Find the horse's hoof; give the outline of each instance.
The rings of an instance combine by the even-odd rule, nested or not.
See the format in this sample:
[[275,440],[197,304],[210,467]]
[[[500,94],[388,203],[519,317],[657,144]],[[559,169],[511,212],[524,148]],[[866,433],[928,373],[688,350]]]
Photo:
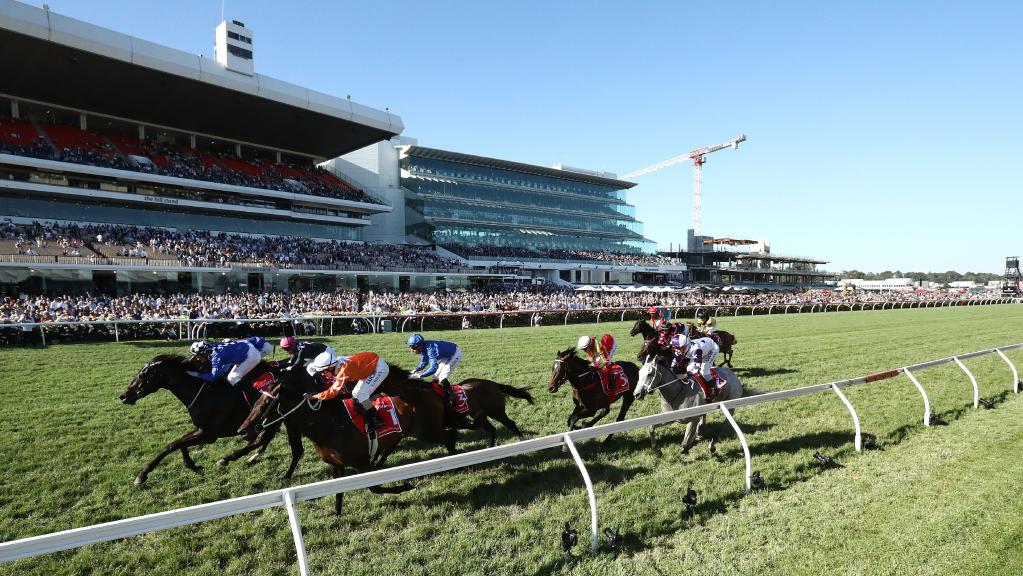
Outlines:
[[716,438],[711,438],[708,445],[708,450],[711,454],[715,454],[716,452]]
[[194,470],[195,473],[201,476],[204,475],[205,469],[201,466],[197,466]]
[[223,468],[227,467],[230,463],[225,459],[223,458],[219,460],[218,459],[217,464],[218,466]]
[[134,486],[136,487],[140,487],[145,483],[146,479],[145,477],[140,475],[134,480]]
[[246,464],[251,464],[255,462],[261,454],[257,453],[250,457],[246,460]]

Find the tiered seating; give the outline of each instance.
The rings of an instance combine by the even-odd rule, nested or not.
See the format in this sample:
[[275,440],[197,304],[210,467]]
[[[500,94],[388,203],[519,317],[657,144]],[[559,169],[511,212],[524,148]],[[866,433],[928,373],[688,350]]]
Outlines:
[[62,161],[116,168],[125,168],[126,166],[117,150],[110,145],[103,136],[74,127],[65,125],[54,124],[42,127],[58,150]]

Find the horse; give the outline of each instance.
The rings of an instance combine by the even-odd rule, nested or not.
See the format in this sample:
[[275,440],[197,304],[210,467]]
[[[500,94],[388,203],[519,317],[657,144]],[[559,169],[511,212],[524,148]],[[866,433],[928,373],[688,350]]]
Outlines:
[[[699,406],[707,402],[703,389],[688,375],[677,376],[672,373],[668,366],[651,358],[640,368],[634,394],[637,400],[643,400],[652,390],[659,390],[661,394],[661,411],[666,412]],[[727,367],[718,367],[717,371],[728,382],[715,401],[720,402],[744,396],[744,389],[738,377]],[[705,417],[701,416],[682,420],[687,425],[682,444],[682,453],[687,453],[696,441]],[[659,451],[656,442],[655,427],[651,427],[649,431],[651,446],[655,451]]]
[[[548,391],[555,394],[564,382],[570,382],[575,406],[567,421],[567,426],[569,431],[582,427],[591,427],[609,413],[611,403],[601,388],[599,376],[595,371],[591,370],[588,362],[576,354],[577,348],[573,347],[557,353],[552,368],[552,373]],[[638,379],[638,366],[629,362],[615,362],[622,367],[629,383],[629,389],[621,396],[622,402],[616,422],[623,420],[634,400],[633,389]],[[581,426],[577,426],[579,418],[593,417]],[[605,444],[612,438],[611,434],[604,440]]]
[[[323,401],[311,400],[311,394],[318,392],[320,387],[303,372],[290,372],[282,376],[280,383],[273,390],[259,398],[246,418],[237,428],[237,433],[249,438],[279,421],[284,421],[290,431],[296,430],[311,441],[333,478],[344,477],[346,467],[350,467],[361,473],[380,468],[405,434],[436,441],[442,432],[443,408],[439,402],[426,402],[427,396],[437,397],[432,391],[404,386],[403,391],[406,397],[419,395],[420,407],[408,403],[399,396],[390,396],[403,433],[384,436],[377,439],[376,454],[371,454],[368,438],[357,429],[343,407],[341,397]],[[395,487],[376,486],[368,488],[374,493],[397,494],[413,489],[408,483]],[[342,510],[344,493],[336,493],[335,512],[339,515]]]
[[[236,431],[240,423],[244,421],[250,409],[240,390],[223,383],[207,383],[186,373],[197,368],[180,355],[157,355],[143,367],[119,397],[125,405],[133,405],[139,400],[161,388],[168,389],[185,407],[194,425],[194,429],[168,444],[137,476],[133,484],[140,486],[146,482],[148,476],[165,457],[176,450],[181,450],[185,467],[201,475],[205,469],[195,464],[188,451],[191,446],[211,443],[220,438],[236,436]],[[278,428],[272,428],[265,431],[243,448],[236,451],[224,459],[235,459],[258,448],[260,454],[275,436]],[[303,454],[300,436],[289,430],[288,437],[292,452],[292,460],[284,478],[290,478]]]
[[[670,352],[656,345],[657,331],[647,320],[638,319],[633,326],[629,333],[630,336],[642,335],[645,342],[637,356],[637,360],[644,361],[647,356],[661,356],[666,357]],[[692,322],[684,322],[689,328],[690,337],[694,339],[705,337],[711,337],[718,345],[722,360],[721,366],[732,367],[731,360],[733,352],[733,347],[737,342],[736,337],[727,331],[717,331],[710,335],[702,333]]]

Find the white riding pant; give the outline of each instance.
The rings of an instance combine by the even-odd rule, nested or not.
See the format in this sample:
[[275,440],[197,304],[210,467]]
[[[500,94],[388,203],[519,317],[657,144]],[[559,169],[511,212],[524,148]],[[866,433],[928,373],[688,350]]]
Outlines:
[[460,348],[456,348],[455,353],[449,358],[438,362],[438,366],[434,376],[438,382],[441,382],[448,378],[454,370],[459,364],[462,358]]
[[352,395],[355,400],[365,407],[369,407],[371,397],[378,387],[387,377],[389,373],[389,368],[387,364],[383,359],[379,359],[375,371],[365,379],[358,381],[352,390]]
[[233,367],[227,376],[227,380],[232,386],[236,386],[250,371],[258,365],[262,357],[261,353],[250,345],[245,360]]
[[717,351],[713,351],[704,356],[703,360],[704,361],[698,364],[695,362],[691,361],[687,367],[687,372],[692,373],[698,372],[707,383],[713,383],[712,375],[710,370],[714,365],[714,361],[717,355]]

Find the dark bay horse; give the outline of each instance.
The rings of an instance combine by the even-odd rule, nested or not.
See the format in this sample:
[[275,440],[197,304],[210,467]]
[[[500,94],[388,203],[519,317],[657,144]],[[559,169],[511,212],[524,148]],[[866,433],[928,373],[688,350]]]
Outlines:
[[[567,381],[571,384],[575,407],[567,421],[568,431],[583,427],[591,427],[610,412],[610,403],[601,386],[598,374],[590,368],[589,362],[576,354],[577,350],[573,347],[557,353],[553,364],[549,392],[554,393]],[[616,422],[623,420],[629,408],[634,401],[633,391],[637,382],[639,369],[635,364],[628,362],[615,362],[623,368],[629,384],[629,389],[620,397],[622,402]],[[591,416],[590,420],[579,426],[579,419]],[[610,441],[611,434],[604,441]]]
[[[279,419],[287,424],[289,431],[296,430],[311,441],[333,478],[343,477],[347,468],[353,468],[361,474],[380,467],[402,438],[402,434],[386,435],[377,440],[377,461],[374,462],[366,436],[354,426],[340,398],[323,401],[310,400],[310,395],[319,391],[321,387],[303,371],[284,374],[276,387],[267,395],[261,396],[245,419],[237,428],[237,432],[248,438],[265,428],[268,422]],[[421,435],[422,439],[439,440],[443,433],[443,408],[440,402],[430,403],[425,400],[427,395],[436,396],[433,392],[423,389],[417,391],[407,390],[405,396],[421,394],[419,407],[408,404],[398,395],[391,397],[399,421],[404,432],[410,435]],[[397,487],[374,486],[369,488],[371,492],[393,494],[410,490],[413,486],[405,484]],[[341,514],[344,493],[337,493],[335,500],[335,512]]]
[[[645,342],[636,358],[641,361],[646,361],[647,356],[666,358],[670,355],[670,351],[659,346],[656,342],[657,332],[649,322],[643,319],[638,319],[628,334],[631,336],[642,335]],[[720,365],[732,367],[731,360],[733,352],[733,347],[737,341],[734,335],[726,331],[717,331],[710,336],[718,345],[722,360]],[[690,322],[684,322],[690,329],[690,336],[694,339],[709,336],[700,331]]]
[[[535,401],[528,390],[483,379],[471,378],[458,383],[465,393],[469,409],[466,417],[447,422],[448,427],[470,430],[481,430],[488,436],[490,448],[496,445],[496,428],[489,422],[489,418],[495,419],[516,436],[523,438],[523,434],[516,424],[506,413],[506,397],[521,399],[533,405]],[[379,389],[402,397],[405,401],[413,404],[422,401],[418,396],[408,397],[408,388],[420,388],[432,392],[432,386],[428,382],[409,378],[409,372],[401,367],[390,365],[390,371],[388,377]],[[455,453],[453,440],[448,446],[449,452]],[[434,394],[442,403],[441,396]]]
[[[189,447],[213,442],[220,438],[237,436],[237,427],[246,419],[250,409],[240,390],[224,382],[207,383],[186,373],[197,368],[180,355],[158,355],[141,369],[119,398],[124,404],[133,405],[139,400],[161,388],[168,389],[185,407],[194,425],[194,429],[170,443],[139,473],[135,480],[136,487],[142,485],[156,466],[170,453],[180,449],[185,467],[200,474],[204,471],[203,467],[196,465],[188,451]],[[244,447],[226,458],[235,459],[255,449],[264,450],[279,429],[273,428],[267,430]],[[284,478],[290,478],[303,454],[300,435],[289,430],[288,437],[292,452],[292,461]]]

